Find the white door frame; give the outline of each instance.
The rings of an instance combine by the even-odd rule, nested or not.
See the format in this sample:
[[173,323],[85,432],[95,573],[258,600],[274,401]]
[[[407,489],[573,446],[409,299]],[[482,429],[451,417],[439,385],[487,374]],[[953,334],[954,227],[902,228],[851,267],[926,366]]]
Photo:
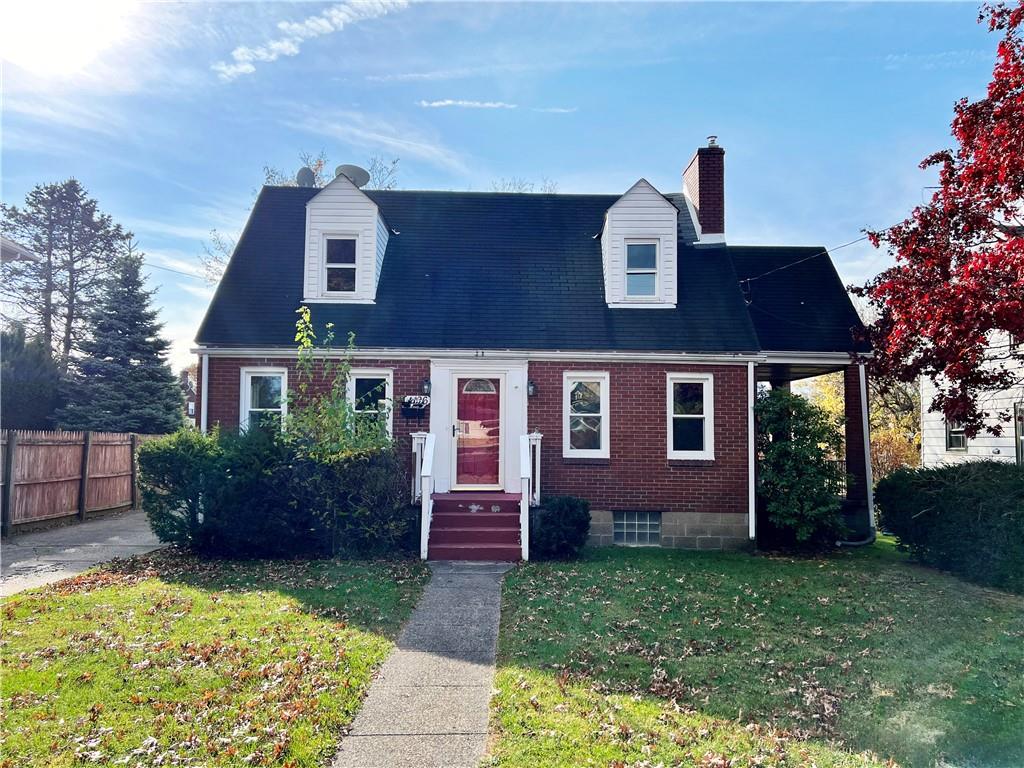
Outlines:
[[507,360],[484,358],[432,359],[430,367],[431,397],[429,430],[437,437],[434,467],[435,490],[442,493],[451,490],[465,490],[465,487],[453,488],[454,472],[454,455],[452,427],[455,422],[453,389],[456,376],[474,376],[482,378],[503,378],[504,397],[501,409],[501,458],[500,475],[502,482],[501,490],[512,493],[520,492],[520,477],[518,442],[520,434],[527,434],[527,362],[523,360]]
[[[506,408],[507,373],[482,370],[470,370],[458,368],[451,371],[450,391],[451,395],[450,409],[452,425],[450,445],[451,458],[450,463],[451,472],[450,487],[454,491],[473,490],[499,491],[504,489],[505,431],[507,427]],[[457,478],[458,441],[455,434],[455,427],[459,421],[458,414],[459,379],[497,379],[499,383],[499,405],[498,409],[499,429],[498,480],[497,484],[459,484]]]

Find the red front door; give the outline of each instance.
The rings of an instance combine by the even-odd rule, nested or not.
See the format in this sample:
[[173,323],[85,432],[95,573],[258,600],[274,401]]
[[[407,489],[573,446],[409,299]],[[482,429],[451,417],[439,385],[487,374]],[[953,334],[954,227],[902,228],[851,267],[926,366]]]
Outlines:
[[461,487],[500,487],[501,407],[501,378],[463,377],[458,375],[455,379],[456,393],[456,419],[452,429],[455,440],[455,485]]

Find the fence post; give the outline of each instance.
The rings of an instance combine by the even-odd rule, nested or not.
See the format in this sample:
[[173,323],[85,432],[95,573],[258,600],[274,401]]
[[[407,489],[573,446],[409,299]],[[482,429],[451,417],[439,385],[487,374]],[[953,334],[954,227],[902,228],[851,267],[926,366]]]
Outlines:
[[133,432],[130,436],[131,468],[131,506],[132,510],[138,509],[138,487],[137,483],[138,477],[138,435]]
[[86,431],[84,435],[83,450],[82,455],[78,505],[79,507],[78,516],[79,520],[84,521],[86,517],[89,465],[89,457],[92,438],[92,432]]
[[4,484],[3,489],[2,510],[0,510],[0,532],[5,537],[10,536],[13,512],[14,493],[15,489],[14,480],[14,460],[17,442],[17,430],[7,430],[3,472]]

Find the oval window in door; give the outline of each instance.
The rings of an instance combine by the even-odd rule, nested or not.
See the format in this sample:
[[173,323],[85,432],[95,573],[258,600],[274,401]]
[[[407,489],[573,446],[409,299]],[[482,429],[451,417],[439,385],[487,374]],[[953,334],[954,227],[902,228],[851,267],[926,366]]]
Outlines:
[[478,394],[495,394],[497,390],[493,382],[486,379],[469,379],[463,386],[463,392],[469,394],[469,393]]

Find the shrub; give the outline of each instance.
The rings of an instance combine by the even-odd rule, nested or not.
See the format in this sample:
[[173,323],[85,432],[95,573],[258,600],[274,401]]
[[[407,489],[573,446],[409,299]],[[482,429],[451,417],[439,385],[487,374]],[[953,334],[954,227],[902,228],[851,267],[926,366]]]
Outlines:
[[331,539],[327,532],[325,516],[317,506],[316,486],[305,483],[311,473],[283,438],[279,429],[257,428],[234,434],[226,433],[221,436],[220,481],[210,492],[211,501],[204,519],[203,552],[238,557],[322,556],[332,554]]
[[578,557],[587,540],[591,519],[589,501],[573,496],[555,496],[543,500],[541,506],[533,512],[530,528],[530,557],[536,559],[570,559]]
[[757,446],[761,458],[758,468],[758,492],[778,544],[805,546],[830,546],[844,533],[841,515],[841,501],[833,490],[841,484],[842,472],[830,458],[840,453],[843,439],[837,423],[825,411],[804,398],[779,389],[758,394],[755,410],[758,425]]
[[193,429],[183,429],[175,433],[143,443],[139,450],[139,481],[142,506],[152,529],[161,541],[198,549],[203,547],[203,524],[210,505],[210,491],[220,478],[221,464],[221,448],[216,432],[205,435]]
[[178,544],[203,554],[236,557],[278,557],[376,554],[404,547],[416,518],[408,505],[406,473],[393,449],[366,451],[330,461],[318,461],[302,454],[277,429],[253,429],[237,434],[228,433],[206,436],[189,429],[145,444],[140,452],[140,481],[143,504],[152,527],[161,541]]
[[906,550],[921,563],[953,572],[977,583],[1024,592],[1024,469],[1004,462],[978,461],[932,468],[900,469],[879,482],[875,495],[882,525],[896,535],[899,547]]
[[[351,367],[350,356],[318,359],[309,309],[302,306],[296,326],[296,339],[299,343],[296,386],[289,396],[288,418],[273,426],[253,427],[239,434],[222,433],[206,437],[190,429],[146,446],[141,477],[144,504],[154,530],[163,541],[173,542],[203,553],[242,557],[321,556],[339,554],[375,554],[407,547],[418,518],[409,507],[407,474],[388,433],[388,407],[380,403],[374,412],[357,410],[345,394]],[[329,325],[326,340],[328,349],[333,336]]]

